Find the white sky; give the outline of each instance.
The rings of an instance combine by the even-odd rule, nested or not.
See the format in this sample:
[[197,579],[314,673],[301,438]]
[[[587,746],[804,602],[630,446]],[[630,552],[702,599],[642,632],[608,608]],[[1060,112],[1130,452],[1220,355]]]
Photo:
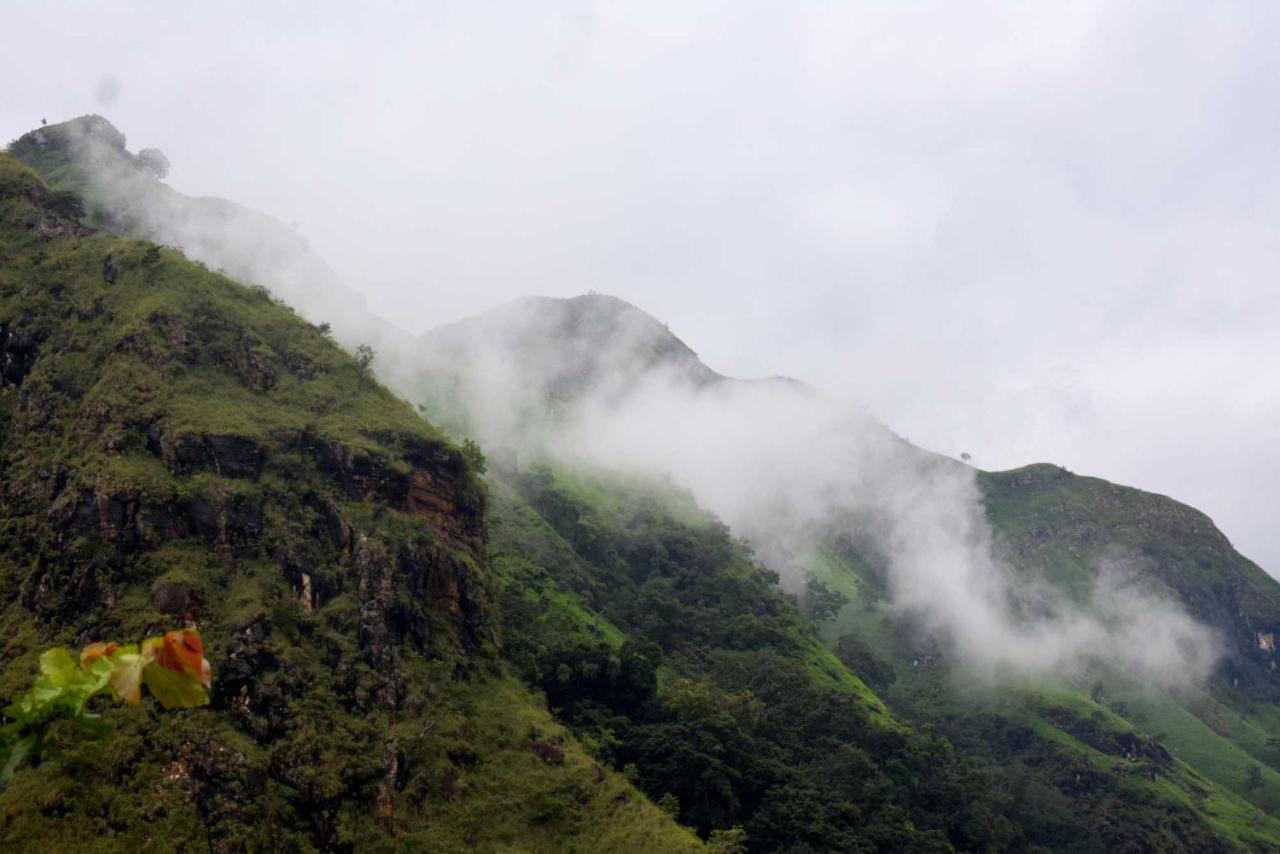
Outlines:
[[416,332],[527,293],[568,296],[592,289],[629,299],[664,320],[714,368],[735,375],[786,373],[862,401],[913,442],[996,469],[1042,460],[1171,495],[1208,511],[1245,554],[1280,573],[1280,171],[1280,7],[1270,3],[889,4],[609,3],[289,4],[1,3],[6,30],[0,68],[0,140],[89,111],[102,112],[129,136],[131,148],[160,147],[174,164],[169,182],[184,192],[225,196],[296,225],[380,314]]

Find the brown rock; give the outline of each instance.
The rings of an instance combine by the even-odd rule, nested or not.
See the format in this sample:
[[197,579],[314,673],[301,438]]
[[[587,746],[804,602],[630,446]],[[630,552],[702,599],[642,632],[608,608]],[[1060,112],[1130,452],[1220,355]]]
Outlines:
[[158,583],[151,591],[151,603],[153,608],[161,613],[176,619],[182,620],[191,619],[197,604],[190,585],[184,582],[171,582]]
[[532,743],[531,748],[535,754],[545,762],[552,765],[562,765],[564,761],[565,755],[563,749],[546,741],[540,740]]

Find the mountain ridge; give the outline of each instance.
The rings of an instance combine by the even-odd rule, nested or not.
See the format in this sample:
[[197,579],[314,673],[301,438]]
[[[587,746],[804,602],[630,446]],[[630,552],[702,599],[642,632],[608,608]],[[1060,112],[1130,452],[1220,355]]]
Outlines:
[[214,673],[212,706],[168,716],[145,700],[140,715],[102,707],[105,740],[58,728],[43,754],[0,791],[0,841],[55,850],[93,841],[99,851],[385,850],[392,847],[499,848],[518,838],[528,850],[560,850],[566,844],[639,850],[648,839],[675,850],[695,850],[699,843],[617,774],[600,767],[505,667],[485,550],[485,492],[462,453],[317,329],[265,294],[148,242],[89,228],[46,204],[59,199],[9,154],[0,154],[0,539],[0,694],[14,697],[29,680],[45,646],[144,636],[174,625],[200,628]]
[[[507,455],[480,447],[458,449],[280,303],[147,244],[83,228],[60,197],[0,157],[0,201],[12,200],[0,269],[1,451],[38,446],[66,467],[8,511],[3,610],[10,640],[0,687],[16,687],[38,643],[105,627],[138,630],[178,599],[208,626],[215,671],[224,675],[215,710],[141,753],[101,756],[74,744],[0,795],[3,832],[55,838],[40,787],[54,791],[68,828],[127,837],[158,820],[144,816],[153,769],[178,755],[195,795],[158,788],[176,831],[202,833],[230,851],[254,820],[249,763],[279,811],[274,828],[299,848],[387,844],[389,826],[400,844],[503,845],[545,850],[626,840],[628,827],[672,850],[695,844],[666,813],[719,844],[782,850],[1273,850],[1280,839],[1275,654],[1277,583],[1233,550],[1208,517],[1171,500],[1042,465],[975,475],[986,518],[1017,570],[1077,593],[1095,585],[1099,562],[1120,546],[1136,580],[1167,585],[1185,604],[1235,632],[1235,657],[1186,694],[1156,691],[1102,664],[1035,685],[1007,685],[988,693],[957,690],[964,671],[945,641],[894,608],[882,556],[840,528],[804,531],[809,551],[777,554],[794,569],[793,597],[776,590],[777,575],[697,500],[660,476],[612,475],[538,454]],[[459,441],[493,418],[554,429],[582,399],[622,407],[636,388],[675,377],[681,404],[750,387],[712,371],[660,322],[617,298],[516,301],[534,316],[454,326],[455,370],[492,366],[504,392],[482,402],[447,369],[395,380]],[[33,534],[65,549],[46,566],[23,564]],[[73,780],[77,767],[123,783],[119,796]],[[967,472],[958,462],[911,448],[911,464]],[[109,331],[105,344],[77,332],[81,323]],[[409,764],[400,778],[400,755],[378,740],[389,731]],[[196,761],[192,743],[234,762]],[[120,816],[113,825],[94,811],[106,798]],[[780,382],[787,402],[815,393]],[[886,429],[873,448],[907,446]],[[287,730],[295,706],[311,731]],[[525,693],[527,684],[546,695],[550,713]],[[103,283],[108,249],[119,280]],[[525,684],[500,675],[508,661]]]

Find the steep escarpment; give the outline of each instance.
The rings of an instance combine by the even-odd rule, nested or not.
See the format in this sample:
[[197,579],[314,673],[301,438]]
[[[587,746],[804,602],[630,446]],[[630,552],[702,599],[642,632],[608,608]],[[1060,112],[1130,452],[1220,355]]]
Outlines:
[[528,849],[558,850],[575,839],[588,848],[625,833],[688,848],[693,840],[622,779],[599,768],[527,692],[501,671],[497,614],[486,564],[485,493],[459,452],[326,337],[267,295],[188,261],[175,251],[85,227],[27,168],[0,154],[0,696],[11,697],[30,681],[37,654],[49,645],[136,638],[181,624],[200,628],[215,675],[212,707],[175,716],[145,705],[141,716],[103,707],[104,738],[59,730],[38,763],[20,770],[0,796],[0,841],[54,849],[93,837],[106,850],[326,850],[432,844],[445,849],[501,847],[520,837]]
[[1098,479],[1078,476],[1056,466],[1034,465],[1011,471],[983,474],[982,483],[990,515],[1010,550],[1012,560],[1025,567],[1048,567],[1062,583],[1079,587],[1088,584],[1099,565],[1121,561],[1176,597],[1191,614],[1216,630],[1224,645],[1218,687],[1270,702],[1280,701],[1280,674],[1277,669],[1273,639],[1280,626],[1280,584],[1237,551],[1207,515],[1172,499]]

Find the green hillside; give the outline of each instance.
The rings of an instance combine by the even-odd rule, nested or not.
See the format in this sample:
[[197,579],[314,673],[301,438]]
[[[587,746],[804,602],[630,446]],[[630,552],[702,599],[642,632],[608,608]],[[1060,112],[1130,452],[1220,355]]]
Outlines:
[[[917,828],[936,827],[956,849],[1103,851],[1117,849],[1184,851],[1273,850],[1280,823],[1173,746],[1175,735],[1136,726],[1114,709],[1139,717],[1120,697],[1121,689],[1137,689],[1111,674],[1102,690],[1096,684],[1004,685],[1000,691],[968,690],[955,682],[943,658],[922,654],[881,601],[855,600],[822,633],[845,668],[818,651],[793,599],[756,585],[754,596],[777,602],[776,609],[744,602],[726,613],[717,586],[742,579],[731,568],[754,564],[749,552],[671,486],[536,467],[492,475],[492,559],[502,584],[508,653],[528,679],[542,686],[559,718],[621,766],[634,761],[636,778],[656,798],[675,793],[683,820],[697,827],[715,826],[714,813],[745,824],[751,850],[788,850],[788,840],[804,833],[774,810],[770,797],[791,798],[786,775],[770,776],[782,745],[794,752],[783,756],[827,784],[807,793],[807,816],[835,817],[834,826],[805,825],[813,851],[866,842],[864,817],[849,837],[840,836],[841,807],[863,817],[877,809],[861,800],[873,791],[894,800]],[[605,681],[610,663],[624,675],[646,639],[659,648],[654,688]],[[854,598],[877,584],[856,566],[830,555],[817,572]],[[855,789],[840,789],[829,756],[857,750],[865,760]],[[864,711],[829,730],[833,698]],[[718,560],[704,550],[680,554],[692,542],[723,537]],[[890,705],[886,708],[853,673],[863,674]],[[1272,791],[1272,771],[1264,766],[1260,792]],[[1138,692],[1166,714],[1171,702]],[[712,758],[680,744],[716,747]],[[942,814],[921,807],[951,804]]]
[[[1276,679],[1272,664],[1278,584],[1235,551],[1205,516],[1168,499],[1066,473],[1052,465],[977,476],[1000,552],[1029,582],[1046,584],[1082,604],[1092,595],[1101,565],[1118,560],[1143,583],[1163,592],[1216,632],[1224,654],[1208,685],[1171,690],[1144,684],[1105,662],[1088,663],[1077,676],[1036,683],[972,684],[948,654],[945,638],[933,636],[892,608],[887,570],[874,552],[836,528],[809,532],[807,549],[787,557],[788,566],[813,575],[802,602],[787,601],[788,614],[808,614],[831,653],[863,683],[856,689],[900,729],[943,735],[975,798],[968,808],[997,817],[969,839],[946,827],[947,840],[959,849],[1105,851],[1117,849],[1186,851],[1279,850]],[[635,719],[610,716],[606,727],[578,710],[579,696],[561,697],[556,670],[573,684],[574,661],[557,659],[557,643],[579,649],[616,648],[640,635],[666,643],[661,673],[715,681],[705,668],[705,651],[724,641],[709,633],[690,644],[701,652],[693,668],[681,656],[680,635],[691,626],[725,626],[725,616],[700,614],[664,602],[645,551],[637,555],[625,544],[634,538],[661,543],[674,523],[699,528],[691,499],[668,486],[643,486],[600,474],[513,464],[514,455],[500,447],[494,513],[509,513],[494,524],[495,563],[504,579],[515,578],[504,601],[509,652],[527,677],[543,685],[560,717],[589,739],[607,744],[639,738]],[[523,375],[520,424],[566,416],[578,396],[600,400],[590,384],[541,383],[533,367]],[[468,413],[454,361],[435,376],[425,370],[423,399],[451,425],[484,430]],[[449,327],[446,337],[511,351],[496,360],[520,363],[522,340],[492,334],[492,322],[483,318]],[[580,341],[593,336],[575,328],[567,337],[547,336],[527,358],[532,365],[574,364]],[[813,664],[819,656],[787,646],[805,633],[790,630],[769,643]],[[538,326],[555,313],[539,305],[532,318],[508,326]],[[766,851],[785,845],[761,841],[762,822],[747,839]],[[755,621],[734,625],[739,644],[749,642]],[[654,797],[662,797],[665,780],[639,778]],[[658,362],[651,370],[682,372],[683,354],[672,364]],[[555,546],[538,534],[537,518],[558,535]],[[697,815],[682,810],[682,820],[703,827]],[[650,594],[661,603],[633,612]],[[954,464],[914,450],[930,464]],[[586,308],[564,308],[565,315],[586,316]],[[545,358],[560,340],[564,354]],[[537,441],[516,452],[527,458]],[[733,560],[753,562],[745,549]]]
[[498,471],[492,480],[492,562],[501,584],[507,653],[527,680],[542,687],[559,718],[654,797],[677,808],[682,821],[704,832],[741,825],[749,850],[965,850],[1008,841],[1012,831],[991,794],[991,779],[954,760],[947,742],[898,723],[871,691],[823,648],[792,598],[776,590],[776,579],[717,521],[669,486],[535,466],[527,471]]
[[349,346],[376,340],[384,350],[412,337],[368,312],[364,297],[343,284],[325,262],[293,228],[269,216],[217,197],[191,197],[178,192],[163,182],[164,168],[158,170],[145,156],[128,151],[125,135],[102,116],[87,115],[27,132],[9,146],[8,152],[34,169],[51,189],[91,226],[181,249],[186,257],[197,260],[241,282],[270,288],[272,295],[309,312],[307,320],[329,323],[337,340]]
[[[1202,823],[1228,845],[1251,850],[1275,850],[1280,843],[1280,746],[1274,737],[1280,718],[1270,654],[1257,644],[1277,622],[1280,585],[1237,553],[1204,515],[1163,497],[1069,473],[1056,466],[1033,466],[1013,471],[979,475],[988,511],[1003,551],[1018,569],[1083,597],[1094,582],[1099,561],[1119,553],[1138,566],[1144,580],[1162,587],[1224,639],[1224,656],[1207,685],[1166,690],[1140,682],[1104,662],[1095,662],[1080,674],[1045,684],[1009,682],[993,690],[965,690],[944,645],[902,622],[891,607],[874,558],[836,537],[807,558],[817,578],[850,600],[822,632],[832,649],[857,672],[864,672],[898,714],[946,734],[960,753],[1008,774],[1020,798],[1036,803],[1043,821],[1059,825],[1064,839],[1076,837],[1069,824],[1082,817],[1098,838],[1114,827],[1115,839],[1152,839],[1150,828],[1135,834],[1134,804],[1159,804],[1158,810],[1190,811],[1168,827],[1162,850],[1212,850],[1207,837],[1188,843],[1193,825]],[[1085,835],[1070,850],[1095,850]]]
[[38,653],[51,645],[132,638],[187,624],[200,628],[215,675],[213,706],[185,713],[100,709],[109,733],[99,738],[67,729],[0,793],[0,847],[39,850],[500,850],[686,850],[697,841],[621,777],[596,762],[501,663],[499,619],[485,545],[486,495],[460,453],[323,334],[267,295],[146,242],[92,230],[76,221],[76,206],[7,154],[0,157],[0,696],[12,697],[31,682]]
[[[1104,657],[1052,678],[979,682],[953,657],[947,641],[893,607],[885,562],[844,524],[814,528],[761,555],[669,479],[589,469],[540,447],[582,400],[609,407],[655,376],[719,393],[744,384],[713,372],[659,321],[609,296],[523,300],[423,337],[414,365],[373,363],[432,418],[429,424],[330,339],[328,326],[305,323],[278,299],[299,283],[269,264],[226,268],[249,287],[140,236],[171,243],[175,215],[201,244],[196,257],[260,257],[261,239],[217,226],[226,203],[182,198],[143,170],[105,119],[88,117],[23,136],[11,149],[31,168],[0,154],[0,699],[29,686],[40,650],[194,624],[204,634],[215,675],[213,706],[187,712],[101,710],[110,732],[99,739],[66,729],[0,793],[0,842],[57,849],[91,838],[104,850],[202,850],[787,851],[1280,851],[1280,680],[1274,664],[1280,585],[1239,554],[1204,515],[1167,499],[1046,466],[976,475],[999,552],[1019,575],[1088,607],[1102,567],[1115,560],[1217,632],[1223,655],[1206,683],[1167,689],[1143,683]],[[818,392],[793,381],[772,379],[780,405]],[[964,470],[878,430],[933,466]],[[270,248],[293,244],[263,217]],[[785,594],[767,563],[797,574]],[[105,174],[84,152],[110,160]]]

